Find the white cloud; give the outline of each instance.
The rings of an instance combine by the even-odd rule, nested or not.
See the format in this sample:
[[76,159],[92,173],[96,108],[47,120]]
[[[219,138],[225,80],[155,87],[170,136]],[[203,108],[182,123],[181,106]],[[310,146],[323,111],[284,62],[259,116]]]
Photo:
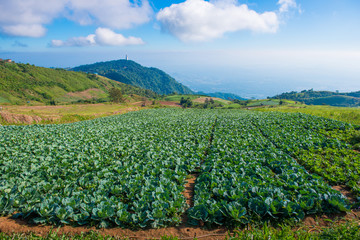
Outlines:
[[138,4],[136,0],[134,4],[133,2],[128,0],[70,0],[68,6],[69,11],[68,11],[67,15],[70,19],[79,23],[83,25],[96,24],[108,27],[115,29],[120,29],[129,28],[137,24],[142,24],[149,21],[152,13],[152,9],[147,1],[142,1],[142,4]]
[[65,41],[59,40],[52,40],[51,45],[51,46],[56,47],[67,47],[78,46],[76,47],[91,46],[96,45],[95,36],[94,34],[91,34],[86,37],[74,37],[69,39]]
[[43,25],[51,22],[53,18],[57,17],[59,12],[63,9],[63,1],[59,0],[16,0],[6,1],[2,0],[4,1],[0,1],[0,30],[6,34],[10,35],[19,36],[39,37],[43,36],[47,32]]
[[260,13],[249,9],[246,4],[238,4],[238,0],[210,0],[210,2],[203,0],[186,0],[184,3],[174,4],[159,11],[157,15],[157,19],[160,23],[163,30],[173,35],[182,41],[187,42],[192,41],[197,42],[206,41],[221,37],[228,32],[234,32],[244,30],[248,30],[253,32],[270,33],[274,33],[278,30],[280,22],[278,12],[283,13],[287,11],[296,4],[294,0],[279,0],[280,7],[279,12],[271,11]]
[[131,36],[127,38],[122,35],[123,34],[118,34],[106,28],[98,28],[96,31],[95,37],[95,41],[100,45],[110,46],[129,45],[139,45],[144,44],[143,40],[140,38],[133,37]]
[[6,34],[14,36],[31,37],[40,37],[46,34],[46,29],[40,24],[16,24],[14,25],[9,25],[3,26],[3,30]]
[[85,37],[77,37],[71,38],[65,41],[59,40],[52,40],[49,46],[56,47],[72,47],[77,46],[75,47],[93,46],[97,45],[104,46],[114,46],[133,45],[137,45],[144,44],[141,38],[131,37],[125,38],[122,34],[118,34],[109,29],[105,28],[98,28],[95,33],[96,34],[91,34]]
[[280,5],[279,12],[281,13],[288,12],[290,8],[297,8],[297,4],[295,0],[279,0],[278,3]]
[[65,17],[82,25],[87,25],[94,24],[99,26],[108,27],[115,29],[121,29],[133,27],[135,25],[144,23],[150,20],[152,13],[152,9],[147,0],[134,1],[130,0],[0,0],[0,32],[9,35],[17,36],[38,37],[45,35],[46,31],[45,25],[50,23],[55,19],[59,17]]

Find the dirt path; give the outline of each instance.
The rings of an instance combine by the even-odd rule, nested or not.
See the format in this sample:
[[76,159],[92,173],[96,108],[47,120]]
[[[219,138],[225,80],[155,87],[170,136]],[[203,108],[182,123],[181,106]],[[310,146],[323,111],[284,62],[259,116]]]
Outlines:
[[194,205],[194,194],[195,182],[199,174],[198,173],[190,174],[191,178],[189,178],[187,184],[186,184],[184,193],[183,193],[186,199],[186,203],[191,207],[195,206]]
[[190,208],[194,206],[194,193],[195,183],[197,178],[199,174],[197,173],[195,173],[188,176],[191,177],[187,179],[187,182],[185,186],[185,190],[184,190],[183,194],[186,199],[186,203],[188,204],[188,208],[187,208],[182,216],[182,222],[181,226],[187,226],[188,218],[186,211]]
[[64,226],[60,227],[52,226],[40,226],[30,224],[25,221],[17,219],[12,219],[8,217],[0,217],[0,232],[3,232],[7,234],[18,233],[33,233],[40,236],[46,237],[50,231],[60,234],[74,235],[78,235],[83,233],[96,232],[104,236],[121,237],[128,237],[125,239],[160,239],[164,236],[176,236],[182,239],[193,239],[196,237],[197,239],[222,240],[227,236],[227,229],[224,228],[209,230],[202,229],[198,227],[188,227],[184,226],[163,228],[159,229],[133,230],[117,228],[102,229],[98,229],[94,227],[80,227]]

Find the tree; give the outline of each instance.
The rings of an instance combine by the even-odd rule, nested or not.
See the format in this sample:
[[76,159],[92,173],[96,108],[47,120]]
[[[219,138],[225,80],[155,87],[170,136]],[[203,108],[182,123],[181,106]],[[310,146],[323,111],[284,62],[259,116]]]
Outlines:
[[181,97],[180,104],[180,105],[184,105],[182,104],[186,103],[186,101],[184,97]]
[[191,100],[189,96],[186,100],[183,96],[180,101],[180,105],[184,108],[189,108],[193,106],[193,102]]
[[109,92],[110,97],[111,101],[117,103],[124,102],[123,96],[121,90],[118,88],[113,87],[113,88],[110,89]]

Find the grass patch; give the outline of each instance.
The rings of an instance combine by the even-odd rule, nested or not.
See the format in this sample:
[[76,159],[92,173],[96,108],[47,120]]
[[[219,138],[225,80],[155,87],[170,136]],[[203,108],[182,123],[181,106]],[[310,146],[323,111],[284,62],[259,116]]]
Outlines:
[[259,108],[253,110],[260,111],[270,111],[289,112],[293,113],[294,112],[299,112],[317,116],[333,119],[350,123],[360,125],[360,108],[337,107],[327,106],[315,106],[301,105],[301,107],[287,106],[283,106],[271,108]]
[[172,95],[170,96],[166,96],[164,100],[167,101],[180,101],[183,96],[185,99],[190,98],[192,100],[196,99],[200,97],[204,97],[203,96],[197,95]]
[[[19,114],[33,116],[37,116],[43,119],[39,124],[58,124],[75,122],[79,121],[95,119],[96,118],[125,113],[131,111],[135,111],[140,109],[140,107],[135,105],[127,104],[122,104],[102,103],[100,104],[78,104],[68,105],[46,106],[4,106],[3,111],[12,114]],[[17,124],[5,122],[0,115],[0,123],[3,125],[25,125],[25,123],[19,123]]]

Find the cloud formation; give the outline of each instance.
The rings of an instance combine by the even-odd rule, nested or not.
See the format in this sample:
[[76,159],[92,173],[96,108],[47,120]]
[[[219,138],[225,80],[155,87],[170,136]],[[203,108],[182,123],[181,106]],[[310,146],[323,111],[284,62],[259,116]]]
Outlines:
[[0,3],[0,31],[8,35],[28,37],[40,37],[45,35],[46,31],[45,25],[50,23],[56,18],[61,17],[65,17],[82,25],[86,25],[95,24],[104,27],[109,27],[115,29],[121,29],[133,27],[135,25],[144,23],[150,20],[152,13],[152,9],[147,0],[134,1],[130,0],[40,0],[2,0]]
[[156,17],[160,23],[163,30],[173,35],[182,41],[187,42],[197,42],[206,41],[220,37],[229,32],[234,32],[244,30],[248,30],[253,32],[268,33],[274,33],[278,30],[280,22],[278,14],[286,12],[292,7],[296,6],[295,0],[279,0],[280,7],[278,12],[270,11],[262,13],[258,13],[254,10],[250,10],[246,4],[239,5],[237,0],[210,0],[209,2],[204,0],[186,0],[184,3],[174,4],[159,11]]
[[135,25],[144,23],[149,21],[152,13],[152,9],[147,1],[143,0],[141,5],[136,3],[139,1],[119,0],[69,0],[68,7],[67,17],[72,20],[81,24],[82,25],[97,24],[103,26],[109,27],[115,29],[121,29],[130,28]]
[[297,8],[297,4],[295,0],[279,0],[278,3],[280,6],[279,11],[280,13],[284,13],[289,11],[289,9],[293,8]]
[[50,44],[51,47],[77,47],[94,46],[98,45],[103,46],[115,46],[132,45],[136,45],[145,44],[141,38],[131,37],[125,38],[122,34],[118,34],[109,29],[105,28],[97,28],[95,34],[91,34],[85,37],[77,37],[71,38],[65,41],[59,40],[52,40]]
[[10,1],[0,1],[0,30],[6,34],[16,36],[38,37],[42,36],[47,32],[43,25],[51,22],[54,18],[58,16],[59,12],[63,9],[63,1],[59,0],[12,0]]

